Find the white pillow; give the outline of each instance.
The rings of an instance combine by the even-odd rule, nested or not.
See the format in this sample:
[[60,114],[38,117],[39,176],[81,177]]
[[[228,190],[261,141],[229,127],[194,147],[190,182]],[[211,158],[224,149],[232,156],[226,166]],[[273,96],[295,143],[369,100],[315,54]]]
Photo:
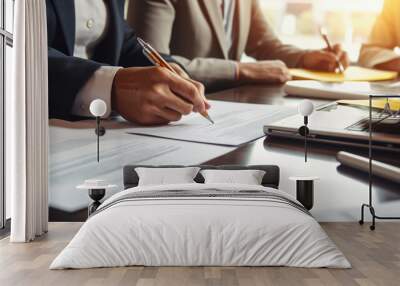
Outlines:
[[139,167],[135,169],[139,177],[139,181],[138,186],[160,185],[175,184],[195,183],[194,179],[198,173],[200,169],[199,167],[194,167],[172,168],[151,168]]
[[205,180],[205,184],[218,183],[236,184],[257,185],[262,185],[262,180],[266,172],[261,170],[203,170],[199,173],[201,173]]

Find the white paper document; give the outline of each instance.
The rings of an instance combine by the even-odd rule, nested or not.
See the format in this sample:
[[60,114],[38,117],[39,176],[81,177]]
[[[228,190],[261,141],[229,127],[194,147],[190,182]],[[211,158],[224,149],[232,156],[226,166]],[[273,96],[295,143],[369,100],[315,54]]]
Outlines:
[[184,117],[179,121],[165,126],[147,127],[137,127],[129,129],[127,133],[146,135],[179,140],[230,146],[237,146],[265,136],[263,130],[263,126],[284,118],[297,112],[293,107],[286,107],[282,106],[240,103],[217,101],[210,101],[212,107],[209,111],[210,117],[214,120],[215,124],[211,124],[204,118],[200,114],[194,113]]
[[113,130],[108,128],[106,133],[100,140],[100,163],[97,162],[96,136],[92,128],[88,129],[73,129],[50,127],[49,190],[49,200],[50,206],[64,211],[73,212],[88,206],[90,200],[86,191],[77,190],[76,186],[80,184],[86,179],[103,178],[109,183],[118,185],[118,188],[107,190],[107,197],[123,189],[123,166],[129,165],[197,165],[235,150],[235,147],[209,145],[189,142],[183,142],[158,138],[127,134],[125,129]]
[[310,98],[319,98],[336,100],[347,99],[351,100],[368,99],[369,95],[380,94],[385,94],[389,93],[396,94],[400,93],[400,82],[345,82],[337,83],[313,81],[314,80],[295,80],[293,81],[289,81],[284,85],[284,90],[288,95]]

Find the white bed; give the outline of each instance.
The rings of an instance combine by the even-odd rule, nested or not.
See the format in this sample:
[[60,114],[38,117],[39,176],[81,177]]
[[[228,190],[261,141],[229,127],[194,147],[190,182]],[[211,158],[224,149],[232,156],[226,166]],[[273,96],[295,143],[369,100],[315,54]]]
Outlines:
[[128,189],[113,196],[103,203],[95,214],[86,221],[74,238],[52,263],[49,269],[108,267],[136,265],[153,266],[276,266],[311,267],[350,268],[349,262],[311,215],[293,198],[284,192],[271,188],[261,186],[229,184],[194,184],[183,184],[137,187]]

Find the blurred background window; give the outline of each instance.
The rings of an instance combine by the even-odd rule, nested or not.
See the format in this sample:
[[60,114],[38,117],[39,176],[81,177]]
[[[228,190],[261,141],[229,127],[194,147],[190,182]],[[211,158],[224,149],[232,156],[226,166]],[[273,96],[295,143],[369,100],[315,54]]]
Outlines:
[[348,52],[352,61],[357,61],[360,47],[367,39],[376,17],[379,13],[383,5],[383,0],[259,0],[262,10],[282,41],[304,48],[320,48],[325,46],[318,33],[320,25],[326,29],[331,40],[336,43],[341,43]]

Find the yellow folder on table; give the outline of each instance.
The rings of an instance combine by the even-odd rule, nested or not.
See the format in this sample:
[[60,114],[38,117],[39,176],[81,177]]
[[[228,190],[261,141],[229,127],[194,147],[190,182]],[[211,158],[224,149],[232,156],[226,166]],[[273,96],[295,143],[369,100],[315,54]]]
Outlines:
[[397,78],[398,74],[397,72],[389,71],[385,71],[365,68],[354,66],[349,66],[343,74],[339,73],[315,71],[302,69],[289,69],[293,79],[305,79],[321,81],[326,82],[333,82],[356,81],[377,81],[392,80]]

